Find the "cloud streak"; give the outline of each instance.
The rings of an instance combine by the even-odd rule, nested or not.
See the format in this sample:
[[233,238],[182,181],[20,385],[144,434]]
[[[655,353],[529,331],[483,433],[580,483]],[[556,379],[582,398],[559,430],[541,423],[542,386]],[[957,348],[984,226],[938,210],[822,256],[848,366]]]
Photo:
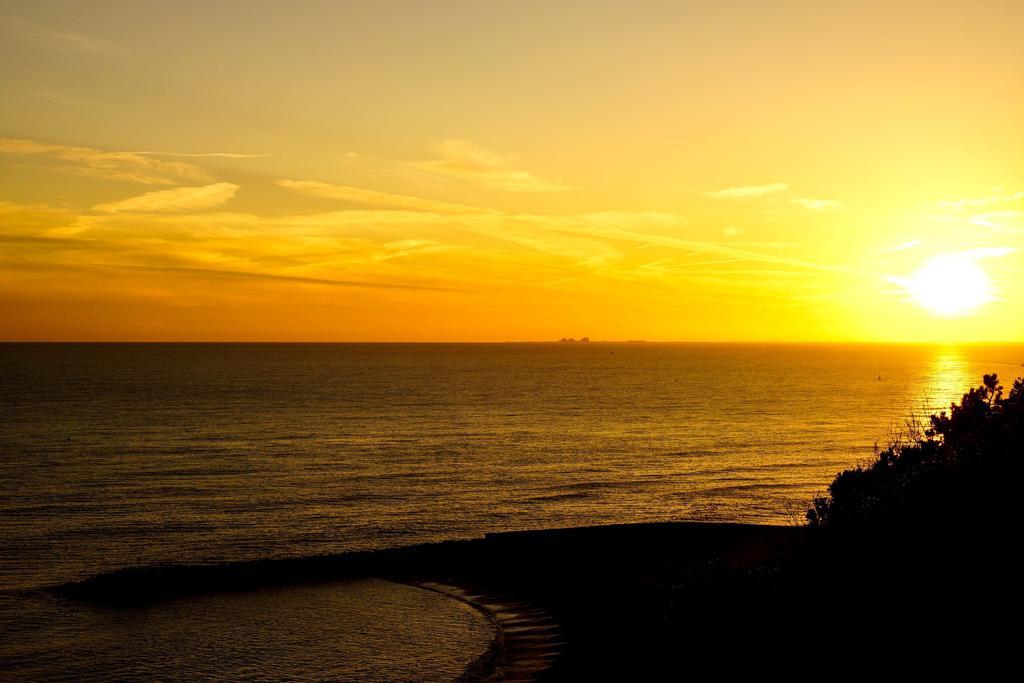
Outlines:
[[274,182],[279,187],[302,194],[341,201],[360,205],[419,212],[450,214],[475,213],[486,213],[486,210],[464,205],[441,202],[413,196],[387,193],[348,186],[339,186],[317,181],[307,181],[283,179]]
[[998,193],[987,197],[973,198],[965,198],[954,200],[945,200],[937,202],[936,206],[941,209],[960,209],[973,208],[1003,203],[1009,203],[1024,200],[1024,191],[1009,193]]
[[220,152],[198,153],[183,153],[160,151],[144,151],[135,153],[142,155],[161,156],[188,158],[217,158],[240,159],[266,158],[272,155],[268,153],[242,153]]
[[152,272],[177,273],[223,278],[280,281],[303,284],[337,287],[347,287],[401,290],[436,291],[465,291],[459,289],[440,286],[336,279],[244,271],[191,267],[161,266],[136,266],[96,264],[94,265],[130,270],[140,270]]
[[155,159],[136,152],[110,152],[88,147],[69,146],[38,142],[26,139],[0,138],[0,154],[9,158],[26,158],[40,160],[49,165],[52,169],[77,175],[120,181],[154,185],[175,184],[182,180],[208,182],[212,178],[204,170],[190,163]]
[[26,41],[51,49],[86,53],[109,54],[123,53],[123,48],[117,44],[78,32],[53,29],[23,20],[17,18],[14,23],[21,38]]
[[718,199],[748,199],[757,198],[781,192],[788,190],[788,185],[784,183],[774,183],[770,184],[731,187],[705,193],[707,196]]
[[151,213],[156,212],[178,212],[203,210],[217,207],[225,203],[234,196],[240,186],[230,183],[217,183],[209,185],[196,187],[181,187],[169,190],[154,191],[138,196],[94,206],[93,210],[112,213],[129,212]]
[[791,199],[790,202],[808,209],[818,211],[843,208],[843,203],[834,200],[802,197]]
[[970,222],[971,224],[985,227],[997,232],[1019,233],[1024,232],[1024,211],[999,211],[981,214],[971,217]]
[[446,178],[464,182],[488,189],[509,192],[559,192],[568,190],[568,187],[540,179],[526,171],[512,168],[515,159],[501,156],[496,153],[464,140],[452,140],[443,141],[438,147],[440,158],[426,161],[408,162],[407,166]]

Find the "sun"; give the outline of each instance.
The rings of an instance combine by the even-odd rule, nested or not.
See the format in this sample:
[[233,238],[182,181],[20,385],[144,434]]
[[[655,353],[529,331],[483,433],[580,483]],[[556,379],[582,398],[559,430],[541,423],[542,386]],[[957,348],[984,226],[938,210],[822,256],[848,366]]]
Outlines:
[[986,273],[980,267],[971,253],[939,255],[901,281],[914,302],[937,315],[946,316],[961,316],[992,300],[992,285]]

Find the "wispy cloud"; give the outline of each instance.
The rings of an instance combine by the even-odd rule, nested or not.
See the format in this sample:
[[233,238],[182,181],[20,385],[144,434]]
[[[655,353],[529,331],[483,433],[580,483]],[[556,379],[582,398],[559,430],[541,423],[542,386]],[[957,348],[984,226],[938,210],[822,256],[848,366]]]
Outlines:
[[882,248],[882,253],[893,253],[906,250],[911,249],[921,244],[921,240],[913,240],[883,249]]
[[[788,192],[790,188],[787,183],[773,183],[769,184],[731,187],[704,193],[708,196],[717,199],[755,199],[767,196]],[[837,200],[807,197],[796,197],[788,200],[793,204],[814,211],[832,210],[842,208],[843,204]]]
[[487,212],[485,210],[463,205],[442,202],[413,196],[393,194],[347,186],[339,186],[317,181],[306,181],[283,179],[274,182],[280,187],[304,194],[368,206],[398,209],[408,211],[449,214]]
[[382,261],[414,255],[432,254],[461,249],[456,245],[441,244],[434,240],[424,239],[404,239],[382,244],[380,253],[375,256],[376,261]]
[[171,273],[178,273],[221,278],[282,281],[295,283],[339,287],[350,287],[407,290],[448,291],[460,291],[454,288],[438,286],[389,282],[380,282],[309,277],[257,272],[206,268],[163,266],[122,266],[115,266],[122,269],[132,269]]
[[93,148],[44,143],[26,139],[0,138],[0,155],[13,158],[28,158],[42,161],[54,170],[78,175],[145,184],[175,184],[181,180],[208,182],[212,179],[206,171],[190,163],[157,159],[135,152],[110,152]]
[[639,231],[633,226],[647,222],[649,227],[658,228],[680,223],[676,217],[665,214],[634,214],[603,213],[572,217],[571,221],[559,220],[551,229],[583,231],[593,236],[637,242],[699,253],[711,254],[753,262],[768,263],[818,271],[841,272],[843,268],[829,264],[759,252],[715,241],[686,239],[649,230]]
[[953,200],[945,200],[937,202],[936,206],[941,209],[959,209],[974,208],[1002,203],[1007,203],[1024,200],[1024,191],[1013,192],[1011,193],[1004,192],[1001,188],[997,188],[994,194],[984,197],[968,198],[964,198]]
[[971,224],[988,228],[994,231],[1017,233],[1024,232],[1024,211],[1000,211],[996,212],[990,212],[973,216],[970,220]]
[[113,213],[124,212],[138,212],[143,213],[193,211],[209,209],[222,205],[234,196],[240,186],[230,183],[218,183],[209,185],[196,187],[183,187],[146,193],[142,195],[93,206],[93,210]]
[[11,231],[23,233],[56,227],[65,224],[74,219],[75,214],[71,211],[52,207],[44,204],[22,204],[0,200],[0,229],[6,232]]
[[488,189],[511,192],[555,192],[568,190],[568,187],[540,179],[526,171],[513,168],[516,159],[512,157],[505,157],[464,140],[447,140],[438,145],[439,159],[425,161],[409,162],[409,166],[441,176],[470,183]]
[[798,205],[811,210],[819,211],[833,209],[838,209],[843,207],[842,203],[834,200],[802,197],[791,199],[791,203]]
[[99,38],[74,31],[54,29],[16,18],[13,23],[20,37],[24,40],[47,48],[67,51],[116,54],[124,51],[120,45]]
[[788,185],[784,183],[773,183],[771,184],[731,187],[709,192],[706,192],[707,196],[719,199],[744,199],[757,198],[772,194],[787,191]]
[[135,153],[142,155],[161,156],[192,158],[220,158],[241,159],[264,158],[272,156],[268,153],[242,153],[220,152],[198,153],[182,153],[162,151],[144,151]]
[[998,246],[996,247],[981,247],[961,252],[965,255],[976,259],[989,258],[996,258],[1006,256],[1016,252],[1016,248],[1005,246]]
[[33,89],[24,91],[24,94],[58,104],[67,106],[89,108],[103,105],[95,100],[77,97],[57,89]]
[[[182,305],[210,297],[262,298],[269,291],[287,292],[292,286],[357,287],[396,290],[479,291],[525,290],[572,295],[600,291],[623,293],[625,287],[643,287],[645,295],[660,296],[696,286],[708,298],[741,291],[740,281],[768,289],[779,299],[813,290],[848,274],[844,268],[801,258],[795,246],[783,253],[775,243],[742,242],[722,236],[720,241],[688,237],[703,232],[675,214],[626,212],[547,215],[486,212],[450,212],[394,207],[266,216],[228,212],[177,212],[187,203],[199,206],[192,188],[175,188],[111,203],[110,210],[78,214],[25,205],[0,206],[0,224],[15,226],[0,233],[17,241],[18,263],[0,264],[0,270],[54,274],[49,288],[67,288],[69,280],[58,274],[77,268],[94,268],[99,275],[119,273],[120,289],[109,288],[111,298],[154,291]],[[175,274],[173,290],[163,286],[170,279],[146,275]],[[36,281],[24,280],[25,291],[39,292]],[[35,228],[24,227],[30,215],[38,215]],[[210,289],[211,278],[224,284]],[[107,287],[109,280],[99,280],[96,287]]]

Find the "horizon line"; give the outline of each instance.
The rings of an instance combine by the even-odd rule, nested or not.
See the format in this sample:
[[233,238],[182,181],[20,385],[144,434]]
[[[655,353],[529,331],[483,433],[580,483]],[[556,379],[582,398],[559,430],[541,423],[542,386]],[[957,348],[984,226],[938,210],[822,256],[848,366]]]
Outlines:
[[991,340],[985,341],[951,340],[672,340],[640,339],[572,341],[561,341],[557,339],[529,340],[318,340],[220,340],[216,339],[174,340],[144,340],[122,339],[101,340],[77,339],[0,339],[0,345],[34,344],[43,345],[73,344],[88,345],[112,344],[123,345],[135,344],[142,345],[297,345],[462,345],[552,344],[563,346],[586,346],[591,344],[652,345],[855,345],[1024,345],[1024,340]]

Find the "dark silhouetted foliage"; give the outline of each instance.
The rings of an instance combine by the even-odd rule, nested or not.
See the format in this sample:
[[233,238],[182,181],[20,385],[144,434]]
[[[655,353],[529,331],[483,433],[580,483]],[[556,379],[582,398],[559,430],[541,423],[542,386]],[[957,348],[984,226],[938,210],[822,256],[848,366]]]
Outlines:
[[1006,615],[1016,614],[1022,604],[1016,543],[1020,530],[1024,420],[1024,381],[1018,380],[1006,394],[995,375],[985,375],[983,385],[966,393],[960,402],[882,452],[869,464],[840,473],[808,512],[809,525],[797,528],[788,542],[775,544],[773,556],[750,563],[734,558],[689,567],[668,592],[665,618],[675,646],[690,652],[716,653],[715,667],[734,661],[756,661],[755,675],[780,652],[795,652],[808,670],[850,673],[851,666],[870,676],[910,674],[979,677],[978,668],[1018,648],[1016,632],[1005,627]]
[[862,529],[883,526],[915,526],[954,522],[960,524],[1008,522],[1007,515],[1015,515],[1024,432],[1024,381],[1018,379],[1005,397],[996,375],[984,375],[983,384],[964,395],[959,405],[930,418],[930,425],[923,434],[906,443],[897,444],[884,451],[869,465],[841,472],[829,486],[828,495],[816,499],[807,514],[810,526],[837,529]]

